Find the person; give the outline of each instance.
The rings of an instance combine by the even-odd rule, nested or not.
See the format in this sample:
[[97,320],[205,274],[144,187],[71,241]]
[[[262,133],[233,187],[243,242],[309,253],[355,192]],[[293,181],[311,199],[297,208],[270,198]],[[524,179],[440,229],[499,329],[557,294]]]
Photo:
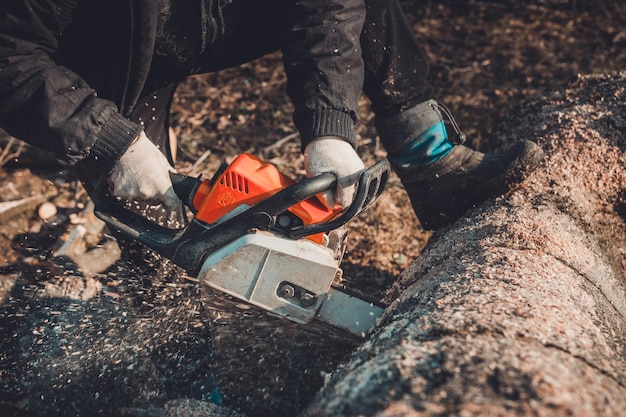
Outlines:
[[0,126],[13,136],[51,152],[75,168],[87,183],[100,176],[107,176],[114,196],[160,202],[168,209],[180,205],[168,178],[174,163],[168,137],[169,111],[175,87],[189,75],[217,71],[246,63],[273,51],[281,51],[287,79],[287,92],[293,104],[293,120],[300,134],[307,176],[329,171],[338,175],[337,188],[323,196],[327,204],[349,205],[356,180],[365,166],[356,151],[355,126],[359,120],[357,100],[363,92],[371,103],[378,135],[423,227],[434,231],[459,219],[468,209],[521,183],[538,165],[544,156],[539,146],[529,141],[518,142],[505,152],[488,154],[475,151],[448,136],[441,106],[433,98],[433,86],[428,82],[429,66],[397,0],[275,0],[267,3],[251,0],[115,0],[104,2],[87,2],[83,0],[4,0],[0,6]]
[[[109,0],[105,1],[65,0],[1,0],[0,5],[0,127],[13,136],[51,153],[72,167],[90,193],[96,181],[106,177],[115,196],[140,202],[159,202],[167,211],[181,206],[169,179],[175,163],[169,136],[169,112],[176,87],[189,75],[213,72],[237,66],[276,51],[281,51],[287,79],[287,92],[293,104],[293,121],[299,132],[307,176],[333,171],[338,179],[336,189],[324,194],[325,204],[347,206],[352,200],[355,184],[365,165],[358,154],[355,127],[359,120],[358,98],[364,93],[369,99],[375,116],[375,125],[392,166],[404,185],[418,218],[425,229],[438,229],[459,219],[468,209],[521,183],[539,164],[544,156],[539,146],[524,140],[502,153],[487,154],[475,151],[449,137],[441,107],[433,98],[428,63],[407,22],[399,0]],[[219,404],[221,396],[209,368],[201,388],[189,388],[189,395]],[[144,255],[128,250],[121,251],[127,258],[144,259]]]

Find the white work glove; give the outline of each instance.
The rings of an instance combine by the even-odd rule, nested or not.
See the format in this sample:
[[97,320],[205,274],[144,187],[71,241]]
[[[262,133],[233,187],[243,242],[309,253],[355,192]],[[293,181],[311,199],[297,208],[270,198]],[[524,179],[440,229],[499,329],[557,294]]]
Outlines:
[[120,198],[136,200],[138,199],[156,203],[162,203],[165,208],[172,210],[178,208],[181,202],[173,189],[169,173],[175,171],[161,152],[142,131],[137,140],[132,144],[115,165],[108,179],[112,194]]
[[322,201],[329,208],[333,209],[337,205],[343,208],[347,208],[352,202],[354,198],[355,188],[356,183],[364,169],[364,164],[350,143],[338,137],[330,136],[315,139],[306,146],[304,153],[304,160],[306,175],[310,178],[326,172],[331,172],[338,177],[336,190],[330,190],[322,194]]

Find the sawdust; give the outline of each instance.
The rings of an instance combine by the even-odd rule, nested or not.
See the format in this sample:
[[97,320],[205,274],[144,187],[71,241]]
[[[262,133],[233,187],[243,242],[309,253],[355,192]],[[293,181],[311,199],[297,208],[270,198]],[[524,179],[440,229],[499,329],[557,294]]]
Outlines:
[[[305,408],[333,370],[349,358],[355,344],[328,335],[323,329],[303,328],[261,314],[252,308],[226,302],[222,296],[201,292],[194,282],[160,259],[147,259],[156,265],[149,274],[118,264],[104,272],[86,275],[75,266],[51,257],[76,224],[70,220],[82,214],[88,199],[67,168],[54,164],[50,157],[29,151],[21,154],[20,160],[32,169],[7,165],[0,173],[0,200],[10,201],[37,194],[58,206],[57,216],[45,223],[29,210],[2,222],[0,249],[0,326],[3,336],[0,345],[0,401],[45,416],[84,415],[155,415],[174,400],[209,395],[209,372],[214,372],[224,396],[224,404],[248,416],[294,416]],[[518,105],[544,90],[559,86],[579,73],[603,72],[626,66],[625,6],[619,1],[581,2],[543,2],[405,2],[409,17],[433,64],[432,76],[439,100],[451,108],[473,146],[488,150],[504,146],[521,137],[506,137],[509,127],[495,128]],[[172,110],[173,133],[179,138],[179,170],[192,174],[212,175],[222,161],[248,150],[274,163],[293,178],[303,175],[302,160],[291,116],[279,54],[219,74],[191,78],[180,87]],[[431,235],[420,228],[398,179],[394,175],[385,194],[365,215],[351,223],[349,247],[343,266],[347,284],[383,298],[399,273],[421,254]],[[624,215],[626,195],[615,187],[624,181],[612,171],[602,172],[596,187],[612,190],[613,202],[604,200],[583,195],[570,180],[595,182],[598,172],[585,159],[607,158],[607,168],[622,158],[616,148],[589,150],[573,136],[553,146],[574,146],[577,151],[547,167],[564,184],[552,198],[562,198],[564,210],[579,216],[588,229],[611,231],[600,239],[615,265],[623,265],[623,243],[610,248],[612,241],[623,242],[623,227],[604,218],[588,218],[586,203]],[[368,101],[363,98],[359,149],[368,165],[385,156],[374,131]],[[589,118],[599,125],[614,123],[615,134],[625,131],[623,121],[596,117],[591,108],[580,117],[579,129]],[[516,244],[532,241],[534,232],[514,234]],[[510,123],[518,128],[535,120],[530,109],[524,119]],[[395,404],[399,414],[411,408],[405,404]],[[429,403],[425,409],[442,410],[439,404]],[[469,410],[486,410],[485,405],[467,406]],[[550,126],[556,139],[559,125]],[[217,350],[211,355],[210,342]]]

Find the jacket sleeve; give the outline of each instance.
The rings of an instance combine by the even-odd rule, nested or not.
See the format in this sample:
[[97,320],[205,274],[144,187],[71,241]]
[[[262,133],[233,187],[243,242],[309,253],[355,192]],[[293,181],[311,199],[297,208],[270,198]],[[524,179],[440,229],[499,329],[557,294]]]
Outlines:
[[3,0],[0,4],[0,126],[13,136],[35,146],[52,152],[70,165],[82,160],[89,161],[89,166],[107,175],[115,163],[141,131],[141,127],[129,121],[121,115],[113,102],[99,98],[94,90],[77,74],[55,62],[54,57],[58,47],[58,39],[66,25],[70,23],[72,13],[76,6],[75,0]]
[[354,128],[359,119],[358,100],[363,88],[364,73],[360,42],[360,36],[365,18],[365,9],[364,0],[294,0],[292,8],[286,14],[282,49],[285,68],[288,80],[287,91],[294,104],[294,121],[300,132],[303,149],[313,138],[330,135],[342,137],[356,147]]

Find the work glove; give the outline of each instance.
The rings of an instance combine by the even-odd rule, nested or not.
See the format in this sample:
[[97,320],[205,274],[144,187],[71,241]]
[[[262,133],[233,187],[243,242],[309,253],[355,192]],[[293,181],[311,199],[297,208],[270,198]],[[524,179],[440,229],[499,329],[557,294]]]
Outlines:
[[329,171],[337,176],[337,184],[336,189],[322,193],[321,197],[322,201],[328,208],[332,209],[338,206],[345,208],[351,204],[354,198],[355,188],[357,182],[365,167],[363,162],[357,154],[352,145],[339,137],[329,136],[318,138],[309,143],[306,147],[304,153],[304,160],[306,175],[310,178]]
[[110,188],[113,195],[121,198],[134,200],[138,199],[153,203],[160,203],[166,208],[172,210],[178,208],[181,202],[173,189],[169,173],[175,171],[161,152],[142,131],[137,140],[127,150],[116,164],[108,178]]

